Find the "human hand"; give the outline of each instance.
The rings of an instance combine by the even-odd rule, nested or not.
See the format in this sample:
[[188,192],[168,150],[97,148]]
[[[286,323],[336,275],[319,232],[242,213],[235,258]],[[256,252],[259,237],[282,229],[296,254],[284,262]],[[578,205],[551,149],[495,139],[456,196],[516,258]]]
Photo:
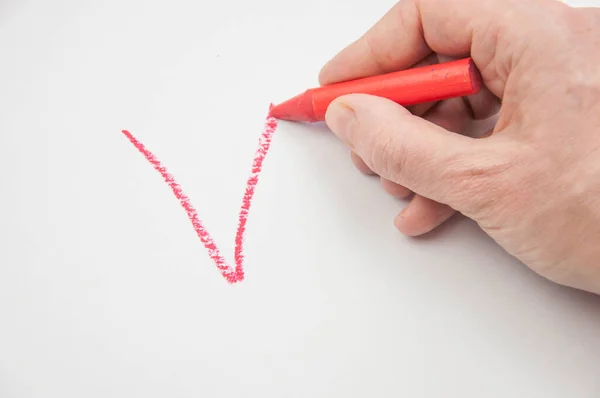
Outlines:
[[[396,228],[408,235],[421,235],[440,225],[457,211],[472,219],[506,250],[542,276],[565,285],[600,294],[600,11],[595,9],[574,9],[554,0],[401,0],[368,32],[333,58],[321,71],[320,82],[326,84],[470,56],[481,72],[486,88],[475,96],[404,108],[386,99],[358,94],[341,97],[331,103],[326,116],[327,125],[351,148],[354,163],[362,172],[379,175],[385,190],[398,197],[415,196],[395,219]],[[487,118],[498,113],[494,130],[480,136],[473,128],[474,120]]]

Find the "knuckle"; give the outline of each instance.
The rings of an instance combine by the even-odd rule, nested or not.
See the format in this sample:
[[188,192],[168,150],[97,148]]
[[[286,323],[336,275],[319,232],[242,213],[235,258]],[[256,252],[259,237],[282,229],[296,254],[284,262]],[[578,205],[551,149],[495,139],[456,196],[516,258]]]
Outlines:
[[374,142],[371,146],[372,150],[370,155],[370,159],[374,169],[382,176],[392,181],[399,182],[403,182],[407,163],[406,145],[398,137],[400,135],[391,133],[389,126],[383,125],[377,133],[373,135]]
[[466,204],[464,214],[469,217],[480,220],[484,214],[490,214],[489,210],[497,211],[500,207],[504,207],[514,201],[518,190],[522,183],[516,182],[523,173],[516,173],[512,171],[522,163],[519,151],[511,145],[504,148],[498,148],[498,145],[494,145],[493,149],[481,150],[483,148],[473,148],[474,152],[459,155],[449,161],[445,170],[446,178],[455,186],[453,202]]
[[382,72],[387,72],[389,63],[390,63],[389,58],[386,54],[381,53],[379,49],[380,46],[373,42],[377,36],[374,34],[369,33],[364,35],[363,40],[366,48],[368,52],[376,67]]

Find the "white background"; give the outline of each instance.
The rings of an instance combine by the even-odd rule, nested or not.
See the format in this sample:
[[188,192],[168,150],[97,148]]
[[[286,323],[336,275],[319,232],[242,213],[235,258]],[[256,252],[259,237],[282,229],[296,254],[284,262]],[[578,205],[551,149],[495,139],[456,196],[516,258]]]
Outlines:
[[282,123],[275,136],[254,201],[246,238],[246,281],[229,286],[218,273],[171,192],[159,176],[119,132],[127,128],[159,156],[183,186],[225,255],[231,260],[238,208],[268,106],[316,84],[317,71],[328,58],[362,33],[393,5],[393,1],[297,0],[168,1],[116,0],[1,0],[0,13],[0,397],[539,397],[600,397],[600,298],[547,283],[504,252],[471,222],[460,218],[425,239],[409,239],[396,232],[391,221],[404,204],[387,196],[375,180],[362,176],[351,166],[347,151],[325,127]]

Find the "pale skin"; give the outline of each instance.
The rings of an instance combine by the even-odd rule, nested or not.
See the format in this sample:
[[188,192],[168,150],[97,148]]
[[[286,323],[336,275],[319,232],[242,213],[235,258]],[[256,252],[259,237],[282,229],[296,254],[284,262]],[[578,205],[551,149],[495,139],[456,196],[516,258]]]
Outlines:
[[[475,96],[405,108],[386,99],[364,95],[351,95],[338,98],[328,108],[326,121],[331,130],[350,147],[354,164],[364,173],[379,176],[384,189],[396,197],[413,198],[395,219],[395,225],[404,235],[417,236],[433,230],[458,212],[472,219],[503,248],[537,273],[557,283],[600,294],[600,10],[571,8],[554,0],[401,0],[369,31],[334,57],[321,71],[320,82],[324,84],[471,56],[481,72],[486,88]],[[492,131],[477,132],[472,121],[498,115]]]

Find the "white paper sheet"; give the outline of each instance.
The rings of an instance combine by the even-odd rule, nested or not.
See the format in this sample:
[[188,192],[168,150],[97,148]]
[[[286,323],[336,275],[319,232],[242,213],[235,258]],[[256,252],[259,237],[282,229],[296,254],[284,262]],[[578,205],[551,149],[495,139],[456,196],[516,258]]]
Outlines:
[[346,148],[324,127],[280,123],[265,162],[248,220],[245,243],[245,281],[231,286],[222,278],[167,184],[120,132],[126,128],[157,155],[182,186],[222,252],[231,263],[239,208],[268,106],[316,84],[317,71],[328,58],[367,29],[393,5],[393,1],[304,0],[207,1],[75,0],[0,1],[0,238],[0,397],[427,397],[597,397],[600,392],[600,299],[553,285],[532,273],[504,252],[470,221],[458,218],[426,239],[401,237],[391,222],[404,203],[389,198],[374,180],[361,175],[352,167]]

